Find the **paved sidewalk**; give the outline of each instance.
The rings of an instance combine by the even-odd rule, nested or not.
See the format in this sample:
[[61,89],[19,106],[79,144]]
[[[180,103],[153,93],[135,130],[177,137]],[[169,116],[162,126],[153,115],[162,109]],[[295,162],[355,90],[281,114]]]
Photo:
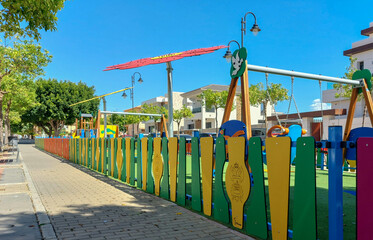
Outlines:
[[0,239],[5,240],[24,239],[22,240],[35,239],[41,239],[42,237],[39,228],[32,201],[28,183],[25,177],[24,170],[22,162],[16,160],[17,153],[2,152],[4,153],[0,153]]
[[43,204],[50,218],[58,239],[194,239],[251,239],[246,236],[197,214],[191,212],[173,203],[154,196],[113,180],[68,161],[58,159],[44,152],[38,150],[31,145],[21,145],[20,147],[24,162],[26,165]]

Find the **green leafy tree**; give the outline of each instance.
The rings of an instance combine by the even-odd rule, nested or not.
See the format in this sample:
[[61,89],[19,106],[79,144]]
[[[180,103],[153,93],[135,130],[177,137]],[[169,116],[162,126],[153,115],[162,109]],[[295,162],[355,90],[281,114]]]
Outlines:
[[109,119],[110,123],[113,125],[118,125],[119,127],[119,131],[125,131],[125,117],[124,115],[112,114]]
[[93,86],[89,87],[83,82],[75,83],[68,81],[58,81],[55,79],[44,80],[46,79],[39,79],[36,83],[36,97],[37,105],[29,110],[21,117],[24,122],[30,122],[42,128],[50,137],[54,131],[54,136],[59,136],[60,131],[64,125],[68,125],[73,124],[80,113],[90,113],[94,115],[98,111],[99,99],[90,101],[70,107],[69,105],[88,99],[93,98],[95,90]]
[[251,85],[249,88],[249,94],[250,104],[256,106],[263,105],[264,110],[265,122],[265,127],[267,130],[267,106],[269,102],[275,106],[278,102],[282,101],[287,100],[289,99],[288,92],[289,91],[280,84],[271,83],[266,91],[266,88],[265,90],[262,83],[257,83],[259,84]]
[[[198,96],[199,102],[200,102],[202,106],[206,106],[206,108],[214,108],[215,110],[215,119],[216,133],[218,133],[218,128],[219,130],[218,123],[218,109],[221,108],[225,108],[227,100],[228,95],[228,91],[215,92],[210,89],[208,89],[204,91],[199,95]],[[233,111],[234,107],[232,107]]]
[[[164,114],[164,115],[167,120],[168,116],[168,111],[164,106],[160,106],[151,104],[145,104],[141,106],[141,111],[142,113],[157,114]],[[157,124],[156,124],[159,119],[160,121],[160,117],[150,117],[153,119],[154,123],[154,128],[156,135],[158,131],[157,127]]]
[[[0,137],[3,136],[3,123],[4,119],[3,112],[3,103],[5,94],[13,95],[22,94],[17,89],[17,85],[22,85],[24,81],[29,81],[40,75],[44,74],[43,68],[51,61],[52,57],[47,50],[43,50],[39,44],[35,44],[31,41],[21,41],[15,42],[11,46],[3,45],[5,44],[0,45],[0,112]],[[0,139],[0,146],[2,143],[2,137]],[[12,87],[16,85],[16,88]]]
[[184,104],[182,108],[178,110],[174,110],[173,114],[173,118],[176,123],[177,123],[178,127],[178,133],[180,136],[180,126],[182,119],[186,118],[190,118],[193,117],[193,114],[191,110],[185,105]]
[[6,38],[15,35],[26,36],[39,40],[40,38],[40,30],[51,31],[56,30],[57,18],[57,12],[63,8],[65,0],[0,0],[1,7],[0,14],[0,32],[4,32]]

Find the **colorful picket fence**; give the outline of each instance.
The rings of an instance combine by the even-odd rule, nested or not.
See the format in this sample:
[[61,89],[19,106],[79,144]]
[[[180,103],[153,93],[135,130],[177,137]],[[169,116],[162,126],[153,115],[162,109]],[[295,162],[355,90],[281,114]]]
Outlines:
[[[193,138],[189,143],[183,138],[145,138],[138,140],[128,138],[94,139],[37,139],[35,146],[96,171],[107,175],[133,186],[204,214],[218,221],[242,230],[250,236],[266,239],[270,236],[274,239],[317,239],[316,192],[316,148],[329,148],[329,154],[329,239],[343,239],[342,149],[353,145],[342,142],[342,127],[329,127],[329,142],[315,142],[314,137],[301,137],[294,143],[287,137],[269,138],[265,140],[267,169],[264,169],[263,158],[263,141],[256,136],[246,141],[243,137],[225,139],[221,136],[215,140],[211,138]],[[357,150],[357,239],[372,239],[371,223],[373,195],[371,189],[373,178],[369,172],[373,165],[371,159],[373,152],[373,138],[361,138],[356,142]],[[292,204],[292,215],[289,216],[290,203],[289,198],[290,174],[291,170],[295,169],[294,196]],[[296,155],[295,168],[291,169],[291,147],[296,146]],[[265,171],[268,172],[269,215],[266,200]],[[292,229],[289,231],[289,217],[293,220]]]

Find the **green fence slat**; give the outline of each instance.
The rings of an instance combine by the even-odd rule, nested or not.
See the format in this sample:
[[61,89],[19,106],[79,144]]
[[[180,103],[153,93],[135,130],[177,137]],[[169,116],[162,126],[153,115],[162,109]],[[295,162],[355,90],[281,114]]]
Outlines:
[[92,169],[92,139],[87,140],[89,141],[88,156],[88,167]]
[[153,194],[154,192],[154,180],[152,174],[152,169],[153,151],[153,138],[149,137],[151,138],[148,138],[148,160],[147,185],[146,191]]
[[192,191],[192,209],[197,211],[201,211],[202,209],[201,196],[201,185],[200,166],[199,145],[199,140],[197,137],[193,137],[191,141],[192,161],[192,187],[191,185]]
[[130,184],[134,186],[135,184],[135,141],[134,143],[135,139],[133,138],[131,138],[131,157],[130,162],[131,160],[130,169]]
[[103,139],[104,143],[104,160],[103,158],[104,162],[103,160],[104,164],[104,174],[107,175],[108,175],[108,148],[109,142],[108,144],[108,139],[103,138],[105,139]]
[[137,139],[137,160],[136,158],[137,166],[137,186],[138,188],[142,188],[142,162],[141,145],[141,140],[139,139]]
[[313,137],[302,137],[297,139],[296,152],[297,159],[295,171],[294,201],[293,204],[293,239],[300,239],[304,240],[313,239],[317,239],[317,229],[316,206],[316,180],[315,157],[315,141]]
[[112,148],[114,147],[110,145],[112,145],[111,140],[112,139],[107,139],[107,146],[108,144],[107,151],[108,156],[107,159],[107,175],[110,176],[111,176],[111,171],[113,166],[112,165],[111,158],[112,160]]
[[268,234],[267,225],[267,215],[266,206],[265,189],[264,174],[262,152],[262,142],[260,137],[252,137],[249,141],[248,157],[248,162],[251,169],[254,183],[251,187],[251,192],[247,202],[246,201],[244,212],[247,216],[246,220],[245,231],[250,235],[258,237],[262,239],[267,239]]
[[118,179],[118,165],[117,158],[118,140],[116,137],[114,140],[114,170],[113,177],[117,179]]
[[184,137],[181,137],[179,141],[179,164],[177,182],[177,203],[180,205],[185,206],[186,202],[186,141]]
[[226,197],[224,193],[223,171],[226,158],[225,139],[224,137],[219,137],[216,139],[215,170],[215,179],[213,195],[214,206],[213,213],[213,217],[217,220],[224,223],[229,223],[230,218],[229,215],[229,205]]
[[129,161],[126,158],[126,151],[125,142],[125,138],[123,138],[122,141],[122,146],[121,144],[122,152],[122,167],[121,171],[122,171],[121,175],[121,179],[120,180],[124,182],[126,181],[126,161]]
[[101,154],[103,150],[101,145],[102,143],[102,138],[100,138],[98,139],[99,143],[98,149],[99,153],[99,158],[97,159],[98,169],[99,172],[102,172],[102,163],[101,165],[102,158],[102,154]]
[[169,199],[169,171],[168,152],[168,139],[164,137],[163,139],[162,137],[162,152],[164,168],[163,171],[163,175],[160,186],[161,188],[160,195],[162,198]]

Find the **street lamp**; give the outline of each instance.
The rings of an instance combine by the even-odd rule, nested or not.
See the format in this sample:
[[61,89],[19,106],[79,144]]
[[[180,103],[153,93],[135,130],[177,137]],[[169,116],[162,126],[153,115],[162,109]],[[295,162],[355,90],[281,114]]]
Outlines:
[[228,48],[224,56],[222,57],[225,58],[228,63],[231,61],[232,55],[231,51],[230,50],[230,44],[233,42],[237,43],[239,49],[240,49],[240,45],[236,40],[232,40],[228,43],[227,47],[228,45]]
[[[143,80],[140,73],[139,72],[135,72],[132,76],[131,79],[132,84],[132,88],[130,90],[130,95],[132,103],[132,109],[134,112],[134,89],[135,79],[135,75],[138,74],[139,76],[138,82],[141,84],[142,82],[143,84]],[[124,90],[122,96],[124,99],[128,96],[127,95]],[[134,138],[134,124],[132,124],[132,135]]]
[[254,18],[255,21],[251,29],[250,30],[254,35],[255,37],[261,30],[257,24],[257,22],[255,14],[251,12],[247,12],[241,20],[241,44],[243,48],[243,35],[247,34],[246,33],[246,16],[249,14],[251,14]]

